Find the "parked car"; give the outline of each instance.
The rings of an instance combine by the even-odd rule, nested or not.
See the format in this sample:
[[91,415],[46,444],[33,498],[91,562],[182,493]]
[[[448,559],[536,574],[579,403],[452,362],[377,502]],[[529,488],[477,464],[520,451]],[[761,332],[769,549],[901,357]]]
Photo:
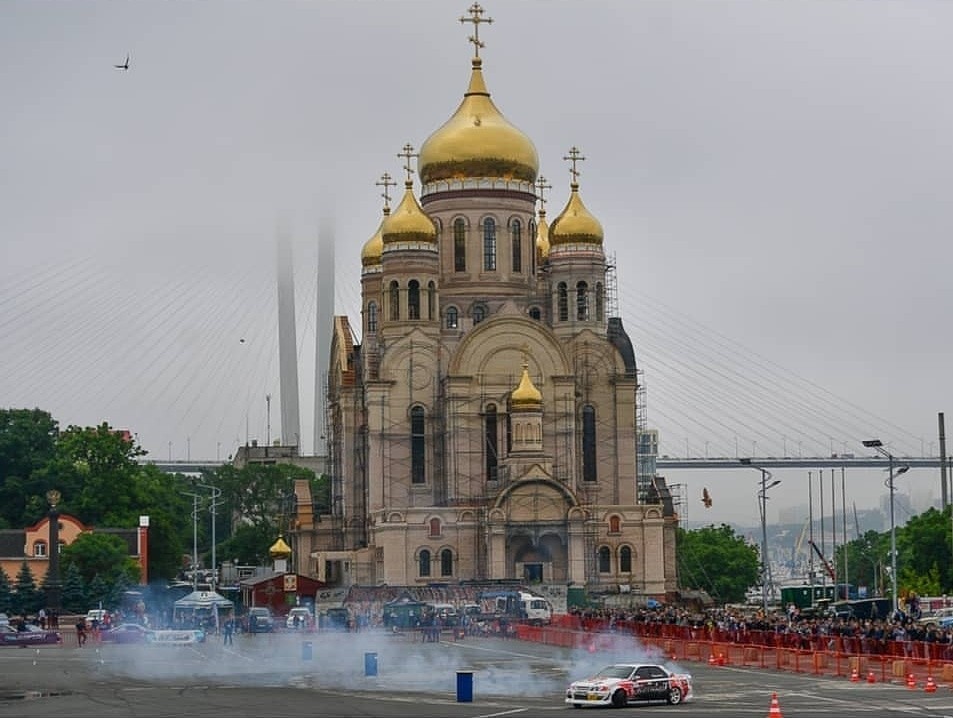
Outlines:
[[656,664],[616,664],[605,667],[592,676],[572,683],[566,692],[565,702],[574,707],[608,705],[619,708],[635,702],[650,701],[664,701],[673,706],[693,698],[691,674],[675,673],[664,666]]
[[27,646],[51,644],[57,644],[62,642],[62,637],[58,632],[45,630],[31,624],[25,624],[24,630],[19,630],[8,624],[0,627],[0,646]]
[[111,614],[108,610],[102,609],[90,609],[86,615],[86,621],[87,627],[92,627],[94,621],[96,621],[98,626],[101,628],[105,627],[111,618]]
[[6,626],[10,625],[10,620],[8,614],[0,612],[0,626]]
[[154,631],[151,630],[139,624],[131,623],[124,623],[103,631],[100,634],[100,640],[104,643],[129,644],[140,644],[150,642],[154,640]]
[[274,619],[270,610],[266,607],[253,607],[249,609],[247,623],[249,633],[273,632],[274,628]]
[[291,608],[286,618],[285,626],[289,629],[295,629],[308,630],[314,627],[314,619],[310,610],[306,607],[301,606]]

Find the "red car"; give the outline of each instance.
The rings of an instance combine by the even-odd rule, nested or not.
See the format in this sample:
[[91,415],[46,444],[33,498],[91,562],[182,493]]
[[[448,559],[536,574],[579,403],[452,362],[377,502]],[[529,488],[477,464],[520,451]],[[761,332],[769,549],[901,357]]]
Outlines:
[[10,625],[0,625],[0,646],[17,646],[21,647],[41,645],[53,645],[62,643],[62,637],[58,632],[45,630],[33,625],[27,624],[24,630],[20,630]]

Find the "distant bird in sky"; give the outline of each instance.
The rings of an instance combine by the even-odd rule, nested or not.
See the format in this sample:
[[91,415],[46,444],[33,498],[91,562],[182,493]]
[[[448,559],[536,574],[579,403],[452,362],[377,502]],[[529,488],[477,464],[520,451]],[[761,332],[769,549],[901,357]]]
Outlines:
[[130,64],[130,56],[128,53],[125,60],[124,64],[114,64],[114,68],[126,71],[128,71]]

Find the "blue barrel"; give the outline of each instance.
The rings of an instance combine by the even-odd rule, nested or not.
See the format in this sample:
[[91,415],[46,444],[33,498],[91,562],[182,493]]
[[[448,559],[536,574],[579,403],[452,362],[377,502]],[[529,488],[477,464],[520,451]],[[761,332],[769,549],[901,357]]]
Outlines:
[[312,660],[313,654],[312,645],[312,641],[303,641],[301,645],[301,659],[307,661]]
[[364,670],[365,676],[377,676],[378,672],[378,664],[377,653],[368,652],[364,654]]
[[456,684],[457,702],[472,702],[473,698],[473,671],[457,671],[456,676]]

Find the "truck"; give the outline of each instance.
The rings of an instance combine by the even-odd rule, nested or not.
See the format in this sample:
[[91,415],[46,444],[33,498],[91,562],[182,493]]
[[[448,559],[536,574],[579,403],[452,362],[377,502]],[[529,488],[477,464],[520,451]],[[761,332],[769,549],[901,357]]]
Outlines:
[[482,592],[477,596],[486,614],[491,614],[497,618],[505,618],[535,625],[545,625],[551,623],[552,617],[552,607],[547,599],[522,590],[495,590]]

